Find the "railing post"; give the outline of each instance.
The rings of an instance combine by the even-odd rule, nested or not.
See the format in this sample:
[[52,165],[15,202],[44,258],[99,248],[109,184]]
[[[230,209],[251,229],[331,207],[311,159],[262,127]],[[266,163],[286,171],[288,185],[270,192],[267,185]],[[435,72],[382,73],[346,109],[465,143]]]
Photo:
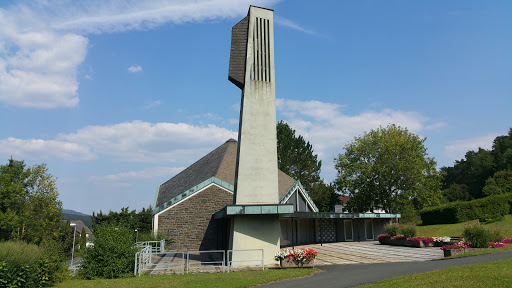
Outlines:
[[264,270],[264,249],[261,249],[262,253],[262,270]]
[[229,274],[230,270],[230,261],[229,259],[230,255],[230,251],[232,254],[232,250],[228,250],[227,257],[227,271]]
[[137,274],[137,263],[138,251],[135,255],[135,259],[134,272],[135,277]]
[[226,271],[225,260],[225,255],[226,257],[225,252],[226,251],[222,251],[222,256],[223,262],[222,260],[223,269],[223,273],[227,272]]
[[189,253],[191,252],[187,251],[186,267],[186,271],[187,273],[185,274],[188,274],[189,270]]

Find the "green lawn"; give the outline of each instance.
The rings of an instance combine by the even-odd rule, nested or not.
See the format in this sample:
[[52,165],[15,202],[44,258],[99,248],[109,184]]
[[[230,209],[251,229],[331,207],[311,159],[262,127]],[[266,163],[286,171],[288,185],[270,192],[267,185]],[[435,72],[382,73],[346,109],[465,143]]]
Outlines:
[[249,287],[287,279],[308,276],[320,271],[315,268],[302,268],[300,269],[270,269],[263,271],[247,271],[224,273],[203,273],[183,275],[145,275],[138,277],[115,279],[79,280],[78,279],[68,280],[55,286],[60,288],[69,287],[134,287],[178,287],[182,288],[193,287],[202,287],[200,288],[213,287],[225,288],[232,287]]
[[[417,234],[423,236],[461,236],[465,225],[477,222],[477,220],[473,220],[468,222],[453,224],[445,224],[422,226],[417,226]],[[512,237],[512,215],[505,215],[505,219],[504,221],[487,224],[483,224],[491,229],[499,228],[505,237]]]
[[369,288],[388,287],[430,287],[495,287],[512,287],[512,259],[503,259],[505,260],[485,262],[435,271],[434,271],[384,280],[372,285],[364,286]]

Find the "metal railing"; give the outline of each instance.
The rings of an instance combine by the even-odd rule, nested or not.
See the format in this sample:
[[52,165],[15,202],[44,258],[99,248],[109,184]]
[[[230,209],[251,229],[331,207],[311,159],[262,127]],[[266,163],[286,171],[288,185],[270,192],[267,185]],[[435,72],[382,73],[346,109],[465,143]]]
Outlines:
[[[191,251],[187,251],[185,256],[185,252],[177,252],[171,251],[159,253],[153,252],[155,247],[148,245],[140,245],[141,250],[135,254],[135,262],[134,275],[140,276],[142,271],[174,271],[179,270],[183,274],[187,274],[193,270],[198,268],[211,270],[210,268],[220,268],[222,272],[229,272],[234,267],[261,266],[264,271],[264,249],[230,250],[221,250],[207,250],[203,251],[199,250]],[[148,268],[152,261],[154,254],[165,254],[157,257],[161,257],[153,266]],[[233,253],[242,253],[244,260],[232,260]],[[170,254],[173,254],[172,259],[168,261],[161,258],[169,257]],[[155,243],[160,241],[151,241]],[[180,258],[182,261],[176,260]]]
[[134,275],[136,275],[140,276],[142,270],[150,263],[151,263],[152,254],[151,249],[152,251],[151,246],[144,246],[140,251],[135,254],[135,260]]
[[165,244],[165,240],[161,240],[159,241],[150,241],[138,242],[136,243],[136,247],[139,249],[141,249],[147,246],[150,246],[151,248],[151,253],[154,254],[159,253],[163,253],[164,251]]
[[[263,271],[264,269],[264,250],[262,249],[246,249],[244,250],[228,250],[227,255],[227,270],[228,274],[230,271],[230,267],[233,267],[232,263],[237,263],[235,267],[253,266],[257,266],[251,264],[245,265],[241,265],[238,263],[252,263],[256,262],[260,263]],[[246,252],[245,254],[249,254],[248,252],[252,252],[255,251],[261,251],[261,259],[251,259],[239,260],[235,261],[231,260],[230,254],[233,255],[233,252],[239,253],[243,253]]]
[[201,259],[199,259],[198,263],[199,265],[208,264],[215,266],[215,264],[221,264],[222,270],[222,272],[225,272],[225,250],[210,250],[202,251],[196,250],[198,251],[187,251],[186,266],[186,272],[188,275],[191,266],[196,266],[197,264],[195,263],[191,263],[190,258],[190,254],[193,253],[197,253],[199,254],[199,258],[201,258],[201,254],[216,253],[222,253],[222,260],[220,261],[201,261]]

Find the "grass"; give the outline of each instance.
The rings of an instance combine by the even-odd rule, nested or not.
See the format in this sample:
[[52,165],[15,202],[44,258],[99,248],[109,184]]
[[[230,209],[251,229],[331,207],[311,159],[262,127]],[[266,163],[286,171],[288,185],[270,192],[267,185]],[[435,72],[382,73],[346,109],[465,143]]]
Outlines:
[[[462,223],[450,224],[443,224],[423,226],[417,226],[417,234],[423,236],[462,236],[464,226],[470,224],[475,223],[479,220],[473,220]],[[501,230],[502,234],[506,237],[512,237],[512,215],[505,215],[505,219],[504,221],[487,224],[483,224],[492,231],[497,228]]]
[[300,269],[270,269],[263,271],[247,271],[224,273],[203,273],[183,275],[145,275],[138,277],[115,279],[106,279],[86,280],[72,279],[59,284],[55,287],[63,288],[68,287],[151,287],[178,287],[182,288],[193,287],[210,288],[219,287],[248,287],[294,278],[308,276],[320,271],[315,268],[302,268]]
[[512,259],[504,259],[504,260],[485,262],[423,273],[399,277],[381,281],[364,287],[372,288],[387,287],[441,287],[512,287]]

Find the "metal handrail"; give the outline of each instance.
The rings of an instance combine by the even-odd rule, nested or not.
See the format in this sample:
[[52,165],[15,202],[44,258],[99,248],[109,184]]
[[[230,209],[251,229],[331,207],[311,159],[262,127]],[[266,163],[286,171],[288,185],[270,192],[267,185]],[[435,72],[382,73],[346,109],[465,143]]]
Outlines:
[[[228,274],[230,271],[230,267],[231,267],[233,262],[260,262],[262,267],[262,270],[264,270],[264,250],[262,249],[242,249],[240,250],[228,250],[227,254],[228,258],[227,263],[227,270]],[[257,259],[258,260],[242,260],[236,261],[230,260],[230,252],[232,256],[233,251],[234,252],[248,252],[251,251],[261,251],[261,260]],[[243,266],[252,266],[250,265],[240,265]]]
[[135,253],[134,275],[138,275],[140,276],[142,270],[150,263],[151,263],[152,258],[151,247],[149,246],[144,246],[139,252]]
[[197,250],[193,251],[187,251],[186,267],[186,271],[187,275],[189,273],[190,261],[189,262],[190,254],[191,252],[196,253],[200,253],[198,254],[205,253],[222,253],[222,261],[218,261],[202,262],[200,260],[200,264],[213,264],[217,263],[222,264],[223,272],[225,272],[225,250],[206,250],[204,251]]

